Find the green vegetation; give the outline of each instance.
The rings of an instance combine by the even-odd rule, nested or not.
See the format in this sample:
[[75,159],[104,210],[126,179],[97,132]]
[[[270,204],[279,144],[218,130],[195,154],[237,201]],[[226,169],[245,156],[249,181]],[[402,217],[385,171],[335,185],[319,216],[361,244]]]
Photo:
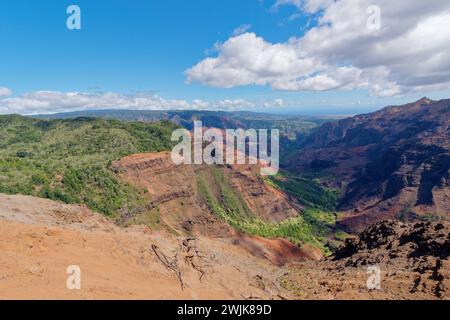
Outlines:
[[282,162],[290,156],[295,154],[301,146],[306,136],[325,122],[337,120],[338,118],[325,117],[325,118],[270,114],[265,113],[243,112],[199,111],[190,110],[176,111],[129,110],[87,110],[83,111],[39,116],[40,118],[61,119],[73,119],[79,117],[90,117],[108,119],[115,119],[125,121],[133,121],[140,120],[150,122],[161,120],[170,120],[189,130],[193,130],[193,124],[194,120],[202,120],[204,127],[212,127],[222,129],[236,128],[249,129],[276,129],[280,130],[280,149]]
[[442,216],[439,215],[435,213],[428,213],[421,217],[421,221],[426,222],[438,222],[443,220]]
[[198,185],[200,193],[211,210],[214,213],[236,229],[244,233],[269,238],[285,238],[300,246],[306,243],[310,244],[321,249],[324,253],[329,254],[329,250],[325,247],[326,237],[331,230],[335,223],[335,215],[318,209],[311,208],[306,210],[302,215],[277,223],[269,223],[254,215],[246,205],[244,200],[232,190],[222,172],[220,168],[211,168],[212,171],[211,178],[205,174],[198,174]]
[[[119,180],[112,164],[116,160],[128,155],[136,153],[169,150],[172,146],[170,135],[176,127],[173,123],[165,121],[149,123],[87,118],[78,118],[69,120],[41,120],[12,115],[0,117],[0,193],[32,195],[73,204],[84,204],[93,210],[112,217],[124,210],[133,212],[143,205],[148,196],[144,190],[140,190]],[[325,245],[334,227],[336,218],[333,212],[338,198],[337,192],[323,188],[317,181],[286,175],[281,175],[265,180],[272,185],[295,196],[306,208],[299,216],[277,223],[269,223],[256,216],[248,207],[242,196],[233,189],[220,167],[211,167],[204,172],[200,171],[197,176],[200,193],[205,202],[214,213],[236,229],[248,234],[271,238],[285,238],[298,245],[309,243],[329,253]],[[159,209],[135,215],[128,223],[145,224],[153,228],[161,227],[174,232],[160,217]]]
[[343,231],[339,231],[339,230],[335,232],[335,240],[340,242],[344,242],[346,239],[350,237],[351,236],[347,233]]
[[149,211],[147,210],[134,215],[128,220],[123,225],[127,227],[134,225],[144,225],[148,227],[153,230],[159,230],[163,229],[171,234],[177,236],[181,236],[178,232],[169,226],[161,217],[161,213],[159,208],[155,208]]
[[314,208],[326,211],[334,211],[337,205],[339,197],[339,192],[335,190],[331,190],[323,187],[316,181],[305,178],[282,174],[268,178],[269,183],[276,188],[287,192],[295,196],[301,204],[309,208]]
[[414,207],[414,203],[411,203],[401,210],[398,217],[400,221],[405,222],[412,221],[433,222],[438,222],[443,220],[442,216],[434,212],[428,212],[424,214],[420,214],[416,213]]
[[341,233],[335,231],[337,217],[335,211],[340,196],[339,191],[330,189],[323,187],[317,179],[312,179],[305,177],[299,177],[283,173],[277,175],[266,179],[269,184],[278,189],[293,195],[297,200],[301,204],[306,208],[302,213],[302,217],[310,227],[314,235],[322,243],[322,248],[326,245],[325,253],[330,253],[329,248],[333,249],[333,246],[329,247],[333,242],[333,238],[339,242],[348,235]]
[[122,122],[114,120],[103,120],[88,118],[79,118],[71,120],[38,120],[14,115],[0,116],[0,193],[31,195],[71,203],[85,204],[91,209],[109,216],[115,215],[120,209],[142,205],[144,192],[118,180],[111,166],[113,161],[134,153],[168,150],[171,148],[170,136],[175,127],[171,122],[161,122],[149,124],[138,122]]

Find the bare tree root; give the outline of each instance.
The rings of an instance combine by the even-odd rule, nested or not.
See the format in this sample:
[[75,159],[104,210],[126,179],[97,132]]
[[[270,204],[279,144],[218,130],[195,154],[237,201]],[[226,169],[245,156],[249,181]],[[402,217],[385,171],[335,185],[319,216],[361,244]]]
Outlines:
[[[195,259],[198,258],[201,260],[204,260],[204,257],[202,257],[196,245],[195,244],[196,238],[189,238],[184,240],[183,241],[181,245],[181,252],[184,253],[184,262],[199,273],[199,278],[200,282],[205,277],[206,273],[202,268],[202,267],[198,265],[195,263]],[[194,245],[190,244],[194,241]]]
[[[166,255],[154,244],[151,247],[154,253],[159,260],[164,266],[168,270],[175,273],[180,283],[182,291],[185,287],[182,273],[179,266],[179,253],[183,257],[182,260],[189,267],[196,271],[199,275],[199,281],[201,281],[206,277],[206,273],[204,269],[206,265],[206,258],[202,256],[196,245],[195,241],[198,240],[195,238],[187,238],[181,242],[180,247],[180,252],[176,254],[172,259]],[[198,263],[199,260],[204,263]]]
[[176,254],[174,258],[170,258],[165,255],[157,246],[153,244],[151,247],[156,256],[167,269],[175,273],[180,283],[181,289],[184,290],[185,286],[183,281],[182,274],[179,268],[178,263],[177,255]]

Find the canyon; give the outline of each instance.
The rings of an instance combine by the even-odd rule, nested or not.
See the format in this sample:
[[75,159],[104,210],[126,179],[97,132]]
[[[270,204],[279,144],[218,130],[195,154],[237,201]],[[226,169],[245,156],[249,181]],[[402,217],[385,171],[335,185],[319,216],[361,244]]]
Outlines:
[[[446,223],[427,223],[409,224],[393,221],[380,222],[358,236],[351,239],[332,257],[319,261],[310,258],[296,259],[280,264],[263,255],[258,256],[235,238],[218,238],[199,235],[194,239],[176,236],[165,230],[156,231],[144,226],[119,227],[107,219],[83,206],[72,205],[26,196],[12,196],[0,194],[0,253],[0,298],[5,299],[143,299],[236,299],[240,300],[289,299],[449,299],[450,273],[448,258],[450,251],[450,225]],[[368,277],[366,267],[374,263],[382,270],[381,290],[368,290],[366,284]],[[66,288],[67,266],[78,265],[81,271],[81,290],[70,290]],[[260,239],[260,248],[287,256],[294,253],[288,252],[286,243]],[[255,245],[255,239],[251,239],[251,246]]]
[[359,232],[378,221],[386,219],[398,219],[406,221],[415,221],[425,218],[437,220],[450,219],[450,177],[449,173],[450,163],[450,100],[434,101],[424,98],[416,102],[400,106],[387,107],[374,113],[363,115],[325,124],[309,136],[299,151],[286,160],[287,168],[301,174],[313,173],[322,177],[323,183],[341,190],[342,196],[337,209],[341,226],[351,232]]
[[[372,299],[449,299],[450,255],[449,121],[450,100],[433,101],[425,98],[411,104],[389,107],[374,113],[325,123],[291,144],[282,139],[282,171],[274,177],[261,176],[261,165],[241,164],[205,165],[174,164],[170,151],[170,134],[179,127],[170,122],[127,122],[86,118],[55,120],[39,120],[16,116],[0,117],[2,140],[0,186],[0,299]],[[66,287],[67,267],[76,265],[82,270],[81,290],[70,290]],[[381,285],[376,291],[367,287],[369,270],[380,270]]]

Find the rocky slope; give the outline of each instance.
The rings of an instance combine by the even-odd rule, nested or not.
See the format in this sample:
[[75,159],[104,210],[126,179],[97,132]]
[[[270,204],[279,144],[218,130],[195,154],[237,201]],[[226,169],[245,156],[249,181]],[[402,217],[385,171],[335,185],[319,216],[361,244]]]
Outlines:
[[[283,279],[284,286],[294,292],[301,298],[344,299],[450,299],[450,223],[423,223],[407,224],[397,221],[391,220],[380,222],[367,229],[358,236],[347,240],[344,246],[337,251],[335,255],[326,261],[319,263],[306,263],[300,268],[293,268]],[[368,290],[367,284],[369,267],[380,268],[380,290]]]
[[[254,257],[232,239],[214,239],[200,236],[196,238],[177,237],[163,230],[158,232],[143,226],[120,228],[99,214],[92,212],[84,206],[67,205],[48,200],[25,196],[11,196],[0,194],[0,299],[192,299],[273,299],[290,298],[290,293],[278,286],[276,279],[284,269],[266,259],[277,247],[277,242],[265,241],[261,250],[267,257]],[[68,290],[65,284],[69,276],[66,271],[72,264],[81,268],[81,290]]]
[[[204,232],[208,232],[208,228],[202,228],[202,223],[206,218],[197,216],[205,211],[199,198],[199,192],[197,184],[197,176],[203,173],[207,180],[213,174],[210,170],[211,166],[174,165],[171,160],[169,152],[139,154],[126,157],[114,163],[114,167],[122,179],[135,185],[146,189],[151,199],[150,206],[158,207],[162,215],[166,216],[172,228],[178,231],[197,229]],[[231,166],[227,167],[214,167],[214,169],[219,170],[228,178],[232,188],[236,188],[251,211],[266,221],[271,222],[281,221],[298,215],[298,213],[285,195],[265,183],[257,174],[259,168],[248,166]],[[217,221],[213,221],[219,224],[219,228],[225,232],[226,228]],[[215,231],[215,235],[221,234]],[[171,217],[165,215],[170,213]]]
[[[450,251],[450,225],[446,223],[430,223],[406,224],[394,221],[381,222],[346,243],[334,257],[318,262],[303,259],[287,261],[282,266],[269,256],[285,257],[297,256],[299,249],[282,240],[274,241],[258,238],[239,237],[218,239],[204,236],[193,238],[177,236],[164,230],[156,231],[144,226],[119,227],[83,206],[67,205],[48,200],[25,196],[11,196],[0,194],[0,299],[370,299],[449,299]],[[81,271],[81,290],[67,290],[67,266],[78,265]],[[381,269],[381,290],[369,290],[366,285],[368,277],[367,268],[375,264]],[[249,247],[254,254],[248,252]]]
[[311,173],[321,176],[325,183],[342,191],[343,195],[339,207],[342,212],[341,225],[352,231],[360,231],[366,227],[383,219],[394,218],[405,220],[416,220],[421,218],[434,219],[446,219],[450,217],[450,100],[432,101],[425,98],[414,103],[401,106],[388,107],[377,112],[325,124],[310,136],[300,151],[288,160],[290,169],[302,174]]

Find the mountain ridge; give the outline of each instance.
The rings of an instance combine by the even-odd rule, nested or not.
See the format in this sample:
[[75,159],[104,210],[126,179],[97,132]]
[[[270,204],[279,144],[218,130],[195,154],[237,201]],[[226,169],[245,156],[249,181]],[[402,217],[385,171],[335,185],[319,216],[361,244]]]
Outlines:
[[361,115],[331,123],[326,123],[312,133],[305,141],[301,149],[287,160],[289,169],[300,174],[314,174],[322,176],[324,183],[340,189],[344,193],[338,208],[344,216],[341,220],[342,226],[356,232],[381,219],[392,218],[406,219],[431,213],[438,218],[449,218],[450,209],[449,192],[450,144],[450,99],[435,101],[425,98],[412,103],[399,106],[390,106],[373,113]]

